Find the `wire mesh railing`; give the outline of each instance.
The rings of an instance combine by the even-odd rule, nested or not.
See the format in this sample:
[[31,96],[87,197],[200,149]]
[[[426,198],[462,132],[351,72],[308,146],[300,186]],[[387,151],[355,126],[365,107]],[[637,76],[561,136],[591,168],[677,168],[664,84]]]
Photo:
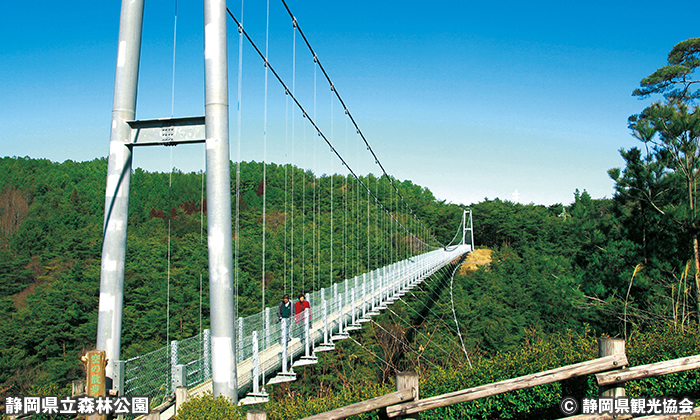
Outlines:
[[[308,321],[302,316],[292,316],[288,321],[289,335],[284,343],[285,324],[278,319],[275,309],[269,307],[259,313],[235,320],[237,337],[236,354],[239,394],[257,388],[257,384],[279,371],[291,370],[291,362],[301,356],[310,356],[317,345],[329,345],[332,339],[343,338],[348,328],[359,328],[359,323],[378,313],[409,289],[413,287],[459,256],[471,250],[470,246],[463,245],[449,249],[439,249],[406,259],[305,295],[310,304]],[[124,362],[124,384],[120,394],[128,396],[148,396],[155,405],[165,400],[179,383],[192,387],[205,383],[211,379],[210,331],[205,329],[202,333],[180,341],[174,341],[168,346]],[[175,378],[184,364],[185,379]]]
[[131,396],[148,396],[152,405],[157,405],[163,402],[171,392],[172,364],[171,365],[170,346],[166,346],[152,352],[125,361],[124,366],[124,395]]

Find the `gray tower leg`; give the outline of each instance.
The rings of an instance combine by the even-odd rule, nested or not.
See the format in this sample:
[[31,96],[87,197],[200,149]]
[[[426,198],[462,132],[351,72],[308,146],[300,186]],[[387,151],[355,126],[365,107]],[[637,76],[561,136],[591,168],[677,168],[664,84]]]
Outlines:
[[118,51],[115,83],[105,202],[104,231],[102,253],[99,310],[96,346],[97,350],[105,350],[107,359],[106,374],[107,378],[114,378],[115,364],[120,358],[123,299],[124,270],[126,250],[129,192],[132,159],[130,150],[126,145],[130,140],[131,129],[127,122],[134,119],[135,113],[142,30],[144,0],[123,0],[121,8]]
[[205,52],[205,122],[206,128],[207,204],[208,241],[210,285],[213,396],[223,395],[237,402],[237,377],[234,353],[236,340],[232,317],[234,308],[233,301],[233,267],[229,151],[227,41],[226,34],[226,0],[204,0]]

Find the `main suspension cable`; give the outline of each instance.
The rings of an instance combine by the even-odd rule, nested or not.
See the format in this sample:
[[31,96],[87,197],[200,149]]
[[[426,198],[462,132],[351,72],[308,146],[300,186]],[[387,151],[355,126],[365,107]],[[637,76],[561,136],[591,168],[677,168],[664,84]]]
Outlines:
[[[304,40],[308,48],[327,80],[332,90],[343,107],[346,114],[354,125],[357,132],[361,137],[365,144],[368,150],[374,158],[376,163],[382,171],[389,179],[391,185],[399,196],[411,215],[423,226],[422,222],[417,217],[417,216],[406,202],[391,178],[388,174],[356,122],[354,118],[345,104],[326,71],[320,62],[317,55],[300,27],[296,18],[291,11],[285,0],[281,0],[293,22],[294,27],[297,29]],[[445,246],[433,235],[431,235],[436,242],[442,247]]]
[[[341,162],[348,170],[369,193],[382,208],[390,218],[396,221],[399,226],[409,233],[407,228],[394,217],[385,205],[381,202],[377,196],[373,194],[367,186],[363,183],[361,179],[352,169],[311,117],[308,114],[304,108],[271,65],[268,60],[266,54],[263,54],[243,27],[241,23],[237,20],[231,11],[227,7],[227,12],[237,25],[239,29],[254,48],[258,54],[263,60],[265,66],[275,77],[285,90],[285,94],[289,95],[302,112],[304,119],[305,117],[330,148],[331,152],[335,154]],[[437,248],[428,244],[421,240],[428,247]],[[331,84],[331,89],[334,90],[334,88]],[[266,75],[267,78],[267,70]]]

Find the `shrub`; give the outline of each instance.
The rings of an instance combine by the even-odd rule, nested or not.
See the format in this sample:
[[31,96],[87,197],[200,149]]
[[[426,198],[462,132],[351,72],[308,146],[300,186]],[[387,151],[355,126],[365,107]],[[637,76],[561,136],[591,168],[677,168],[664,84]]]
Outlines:
[[232,403],[230,399],[222,396],[214,397],[210,394],[195,397],[182,404],[174,418],[176,420],[206,420],[210,419],[225,420],[235,420],[244,419],[245,415],[242,412],[241,408]]
[[[636,366],[669,360],[696,355],[700,346],[700,329],[696,326],[682,330],[670,327],[664,329],[642,334],[633,334],[628,341],[626,351],[628,355],[630,366]],[[690,397],[697,396],[700,392],[700,370],[696,369],[688,371],[656,377],[637,380],[628,382],[625,386],[627,395],[633,397],[686,396]]]

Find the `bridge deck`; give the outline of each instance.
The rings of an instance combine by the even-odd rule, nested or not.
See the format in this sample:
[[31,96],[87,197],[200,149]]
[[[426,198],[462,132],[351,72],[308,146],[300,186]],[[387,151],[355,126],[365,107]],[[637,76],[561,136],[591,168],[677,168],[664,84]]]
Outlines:
[[[460,245],[448,250],[440,249],[419,255],[370,272],[307,295],[311,308],[311,320],[309,324],[309,356],[314,356],[314,347],[326,342],[331,344],[331,338],[347,328],[350,324],[368,320],[370,313],[377,313],[450,262],[472,249],[469,245]],[[237,319],[237,371],[239,395],[243,397],[249,391],[262,389],[264,382],[282,370],[282,325],[271,318],[276,316],[272,307],[265,310],[255,315]],[[188,378],[189,392],[192,396],[212,391],[208,334],[204,334],[191,355],[177,354],[170,357],[170,364],[160,370],[166,372],[174,372],[174,367],[178,362],[189,366]],[[287,348],[287,367],[292,372],[291,362],[307,354],[305,342],[305,323],[303,318],[297,321],[292,316],[290,331],[291,336]],[[126,378],[125,395],[143,395],[149,385],[141,384],[130,378],[129,364],[134,365],[138,357],[126,362]],[[168,395],[174,386],[172,380],[158,378],[159,382],[150,385]],[[253,342],[253,336],[257,336],[257,347]],[[257,373],[257,385],[252,385]]]

